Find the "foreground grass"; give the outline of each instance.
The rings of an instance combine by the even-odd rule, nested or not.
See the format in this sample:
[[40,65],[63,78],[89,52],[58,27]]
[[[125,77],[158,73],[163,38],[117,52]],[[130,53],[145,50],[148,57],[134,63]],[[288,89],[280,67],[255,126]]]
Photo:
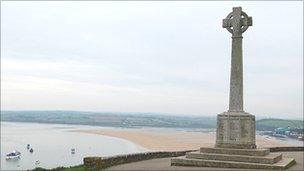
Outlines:
[[83,165],[77,165],[79,166],[65,167],[59,167],[51,169],[46,169],[39,167],[36,168],[31,171],[86,171],[86,170]]

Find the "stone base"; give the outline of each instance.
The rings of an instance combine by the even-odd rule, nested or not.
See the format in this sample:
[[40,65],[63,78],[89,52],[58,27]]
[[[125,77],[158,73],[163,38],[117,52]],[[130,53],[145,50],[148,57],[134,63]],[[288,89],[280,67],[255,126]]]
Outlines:
[[201,148],[199,152],[190,152],[185,155],[187,156],[177,157],[171,159],[171,165],[180,166],[186,166],[207,167],[230,168],[257,169],[276,169],[280,170],[289,168],[297,162],[292,158],[283,158],[281,153],[270,153],[268,149],[239,149],[217,148]]
[[280,162],[273,164],[265,164],[253,163],[243,162],[223,161],[211,160],[191,159],[185,158],[185,156],[184,156],[172,159],[171,160],[171,165],[176,166],[184,166],[203,167],[208,167],[227,168],[232,168],[251,169],[270,169],[281,170],[286,169],[292,166],[296,163],[294,159],[292,158],[283,158]]
[[255,116],[245,112],[233,112],[230,111],[219,114],[217,118],[217,126],[216,143],[215,147],[222,148],[228,148],[249,149],[254,149],[256,148],[255,139]]
[[276,163],[282,159],[282,154],[278,153],[272,153],[265,156],[255,156],[239,155],[223,154],[209,153],[191,152],[193,153],[188,153],[186,156],[186,158],[192,158],[197,159],[212,160],[229,161],[244,162],[253,163],[272,164]]
[[222,148],[215,148],[204,147],[200,148],[200,153],[207,153],[224,154],[239,155],[256,156],[265,156],[269,154],[270,153],[270,149],[240,149]]

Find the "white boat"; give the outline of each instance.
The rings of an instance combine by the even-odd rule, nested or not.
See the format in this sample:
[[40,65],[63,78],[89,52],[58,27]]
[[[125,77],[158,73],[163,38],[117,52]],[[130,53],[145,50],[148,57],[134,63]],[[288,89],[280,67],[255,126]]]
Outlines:
[[75,149],[73,147],[71,150],[71,154],[75,154]]
[[35,165],[39,165],[40,163],[40,161],[38,159],[35,163]]
[[6,160],[16,159],[20,159],[21,153],[20,152],[15,150],[15,151],[12,152],[6,155]]

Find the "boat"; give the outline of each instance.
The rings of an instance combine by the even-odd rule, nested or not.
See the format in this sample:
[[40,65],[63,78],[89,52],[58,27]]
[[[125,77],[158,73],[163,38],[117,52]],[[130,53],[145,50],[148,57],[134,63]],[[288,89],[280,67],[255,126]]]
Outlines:
[[72,148],[71,150],[71,154],[75,154],[75,148]]
[[39,165],[40,163],[40,161],[38,159],[35,163],[35,165]]
[[14,150],[14,151],[6,155],[6,160],[16,159],[20,159],[21,153],[18,151]]
[[30,147],[30,144],[27,144],[27,148],[29,151]]
[[33,154],[33,148],[32,148],[29,150],[31,154],[32,152]]

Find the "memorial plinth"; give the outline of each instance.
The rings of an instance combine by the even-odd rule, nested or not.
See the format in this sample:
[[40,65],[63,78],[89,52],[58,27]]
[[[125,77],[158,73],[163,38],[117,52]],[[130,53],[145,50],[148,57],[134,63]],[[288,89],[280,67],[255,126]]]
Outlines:
[[243,65],[242,42],[242,34],[247,30],[249,26],[252,26],[252,18],[248,16],[245,12],[243,12],[241,7],[234,7],[232,12],[223,20],[223,28],[226,28],[232,35],[232,44],[231,63],[229,105],[228,111],[217,115],[217,121],[216,142],[214,148],[201,148],[199,152],[192,152],[188,153],[184,156],[171,159],[171,165],[184,166],[218,167],[222,167],[256,169],[285,169],[295,164],[295,160],[292,158],[282,158],[282,155],[277,153],[270,153],[268,149],[256,149],[255,131],[255,116],[248,113],[243,110]]
[[248,149],[252,149],[256,148],[255,139],[255,117],[252,115],[248,113],[242,112],[225,112],[218,115],[217,120],[216,145],[214,146],[221,148],[233,148]]

